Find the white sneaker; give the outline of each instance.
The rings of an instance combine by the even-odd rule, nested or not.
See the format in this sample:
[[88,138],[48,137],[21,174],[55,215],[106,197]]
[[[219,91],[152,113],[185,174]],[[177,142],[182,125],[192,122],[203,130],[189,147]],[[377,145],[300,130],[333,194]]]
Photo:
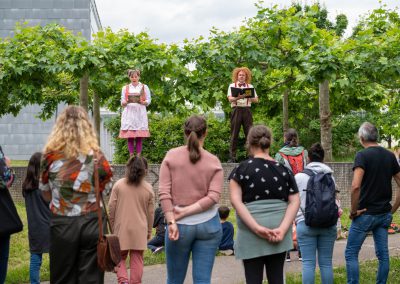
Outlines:
[[164,247],[162,246],[158,247],[153,251],[153,254],[156,254],[162,251],[163,251]]
[[234,254],[234,251],[230,249],[226,250],[220,250],[220,253],[225,254],[223,255],[229,256]]

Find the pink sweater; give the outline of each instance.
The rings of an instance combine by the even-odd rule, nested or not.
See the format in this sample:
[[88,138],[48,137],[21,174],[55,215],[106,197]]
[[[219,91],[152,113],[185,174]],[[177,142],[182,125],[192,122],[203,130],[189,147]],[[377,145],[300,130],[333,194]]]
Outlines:
[[219,201],[223,186],[223,170],[220,162],[218,158],[202,148],[201,151],[201,159],[193,165],[190,161],[187,146],[181,146],[168,151],[161,165],[160,171],[159,190],[159,195],[162,207],[164,212],[172,211],[175,205],[186,206],[198,202],[202,209],[206,210]]

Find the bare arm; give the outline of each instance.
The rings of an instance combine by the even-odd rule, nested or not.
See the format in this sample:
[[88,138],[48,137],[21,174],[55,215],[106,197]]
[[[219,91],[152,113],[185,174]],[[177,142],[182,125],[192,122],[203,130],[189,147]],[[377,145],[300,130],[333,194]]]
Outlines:
[[365,209],[358,210],[358,206],[360,193],[361,189],[361,183],[364,175],[364,171],[362,168],[358,167],[354,169],[353,178],[351,188],[351,205],[350,218],[352,219],[359,216],[364,213],[367,209],[363,208]]
[[253,97],[255,98],[251,98],[250,101],[253,103],[258,103],[259,102],[259,98],[257,97]]
[[42,196],[43,198],[46,202],[50,202],[52,199],[52,194],[51,190],[47,191],[41,191]]
[[395,201],[392,207],[392,209],[391,211],[393,215],[396,212],[400,205],[400,176],[400,172],[394,176],[394,178],[397,184],[398,188]]
[[268,228],[261,226],[257,222],[250,213],[247,208],[244,204],[242,200],[242,190],[239,184],[235,180],[230,180],[230,196],[231,202],[241,220],[246,224],[249,229],[257,235],[264,239],[271,240],[272,236],[272,230]]
[[244,99],[245,97],[244,93],[243,95],[238,95],[237,97],[229,96],[228,97],[229,102],[235,102],[239,100],[240,99]]

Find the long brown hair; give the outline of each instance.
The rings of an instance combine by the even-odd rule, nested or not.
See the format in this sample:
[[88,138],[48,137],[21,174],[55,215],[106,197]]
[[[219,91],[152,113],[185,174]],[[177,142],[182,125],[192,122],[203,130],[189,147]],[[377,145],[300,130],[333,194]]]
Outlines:
[[136,156],[132,156],[128,161],[126,167],[125,178],[127,179],[127,183],[130,184],[136,185],[136,186],[140,184],[146,175],[148,167],[148,165],[147,161],[144,157]]
[[285,144],[286,144],[290,147],[297,147],[298,145],[298,135],[296,130],[292,128],[290,128],[285,132],[284,136],[285,140]]
[[42,154],[39,152],[35,152],[31,157],[28,164],[26,176],[23,182],[22,187],[22,191],[24,197],[25,193],[31,191],[35,190],[39,188],[40,166]]
[[201,116],[197,115],[193,115],[187,119],[184,125],[184,132],[187,139],[187,146],[189,151],[189,155],[190,161],[194,164],[199,161],[201,157],[199,140],[204,137],[207,129],[207,124],[205,118]]

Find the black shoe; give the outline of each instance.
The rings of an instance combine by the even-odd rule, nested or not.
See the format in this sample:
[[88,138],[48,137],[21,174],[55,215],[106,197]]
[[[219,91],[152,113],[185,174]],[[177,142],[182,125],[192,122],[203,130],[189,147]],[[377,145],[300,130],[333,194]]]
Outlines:
[[290,252],[289,250],[286,255],[286,262],[290,262],[291,261]]
[[298,257],[299,261],[302,261],[302,256],[300,251],[298,251]]

